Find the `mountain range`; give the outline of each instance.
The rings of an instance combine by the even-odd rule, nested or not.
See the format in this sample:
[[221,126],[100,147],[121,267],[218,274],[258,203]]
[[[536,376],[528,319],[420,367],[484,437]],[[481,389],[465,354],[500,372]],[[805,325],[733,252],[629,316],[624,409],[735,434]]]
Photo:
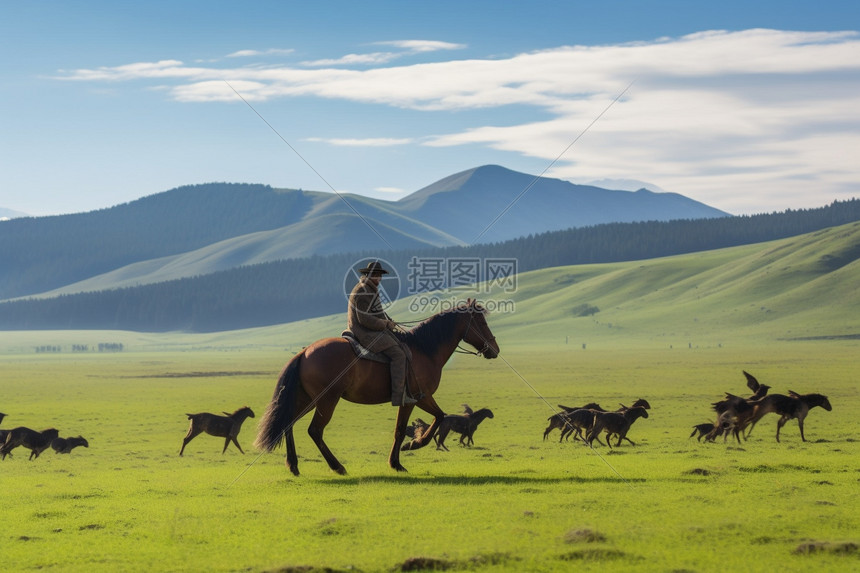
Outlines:
[[29,216],[22,212],[16,211],[11,209],[0,207],[0,221],[8,220],[9,219]]
[[490,164],[452,175],[394,202],[356,195],[274,188],[264,185],[214,183],[181,187],[110,208],[84,213],[47,217],[10,219],[0,224],[0,299],[39,295],[48,296],[162,282],[266,262],[319,255],[433,248],[497,242],[550,231],[618,222],[683,220],[726,217],[727,213],[674,193],[656,193],[643,188],[634,192],[608,189],[520,173]]

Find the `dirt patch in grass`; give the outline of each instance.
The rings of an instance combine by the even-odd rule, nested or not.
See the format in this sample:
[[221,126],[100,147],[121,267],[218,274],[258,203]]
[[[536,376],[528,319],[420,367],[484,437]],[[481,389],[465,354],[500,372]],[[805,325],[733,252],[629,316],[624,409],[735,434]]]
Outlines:
[[564,541],[567,543],[589,543],[602,542],[606,541],[606,536],[599,532],[586,528],[582,529],[572,530],[567,532],[564,537]]
[[860,554],[860,545],[853,542],[849,542],[835,543],[814,541],[816,542],[806,542],[801,544],[796,547],[793,553],[799,555],[826,554],[833,554],[856,555]]
[[613,559],[630,558],[631,556],[620,550],[604,548],[596,548],[592,549],[586,549],[573,551],[559,556],[559,559],[566,561],[573,561],[588,560],[599,561]]
[[189,378],[212,377],[250,376],[265,375],[273,375],[273,372],[263,371],[212,371],[208,372],[202,371],[194,371],[190,372],[168,372],[156,374],[136,375],[121,376],[120,378],[135,379],[160,378]]
[[326,567],[306,566],[288,566],[281,568],[268,571],[264,573],[348,573],[359,573],[360,570],[354,569],[343,570]]
[[435,571],[456,570],[472,570],[479,568],[499,565],[511,561],[516,561],[519,559],[504,553],[490,553],[492,554],[478,555],[466,560],[448,560],[429,557],[411,557],[402,562],[394,566],[393,570],[400,572]]
[[451,561],[427,557],[410,557],[403,562],[395,566],[394,570],[404,572],[429,571],[442,571],[451,569],[456,567],[456,563]]
[[690,475],[709,476],[713,473],[710,470],[702,468],[696,468],[683,472],[683,475]]

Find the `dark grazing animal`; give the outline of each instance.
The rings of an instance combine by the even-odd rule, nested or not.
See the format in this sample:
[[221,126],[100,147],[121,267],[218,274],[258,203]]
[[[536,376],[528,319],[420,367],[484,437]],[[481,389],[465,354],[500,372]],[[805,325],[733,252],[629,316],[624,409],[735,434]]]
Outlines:
[[[594,423],[595,415],[605,411],[592,408],[584,408],[575,410],[566,414],[565,423],[560,439],[560,443],[564,439],[570,436],[570,434],[575,433],[574,438],[586,441],[586,437],[591,430]],[[604,444],[597,436],[598,443]]]
[[620,412],[595,412],[593,426],[587,438],[589,445],[603,431],[607,432],[606,441],[610,448],[612,447],[611,438],[614,434],[618,436],[616,446],[620,446],[622,439],[626,439],[632,445],[636,444],[626,436],[632,424],[639,418],[649,418],[647,410],[644,406],[632,407]]
[[[0,429],[0,446],[2,446],[5,442],[6,437],[8,433],[8,430]],[[0,422],[1,424],[6,415],[4,413],[0,413]]]
[[804,421],[810,409],[819,406],[827,411],[831,411],[832,407],[827,397],[821,394],[814,393],[803,395],[790,391],[788,396],[777,394],[768,395],[754,403],[753,410],[748,420],[749,428],[748,436],[755,424],[765,415],[769,413],[775,413],[781,415],[777,425],[776,439],[778,443],[780,431],[786,422],[792,419],[797,419],[802,441],[806,441],[804,433]]
[[[549,424],[544,432],[543,439],[546,440],[547,436],[553,429],[557,428],[561,430],[562,434],[559,439],[560,443],[565,436],[565,430],[568,426],[567,417],[573,411],[581,409],[592,409],[602,411],[606,411],[596,403],[592,402],[580,407],[569,407],[559,404],[558,407],[563,411],[552,415],[548,418]],[[569,430],[566,434],[570,434]]]
[[24,427],[17,427],[8,431],[6,438],[2,446],[0,446],[0,459],[4,459],[15,447],[22,446],[31,450],[30,460],[37,458],[43,451],[49,447],[53,439],[57,438],[59,433],[57,429],[51,428],[40,432]]
[[702,438],[706,436],[706,441],[714,441],[712,440],[708,440],[707,437],[714,431],[715,425],[712,423],[701,423],[693,426],[693,430],[689,437],[691,438],[698,433],[697,441],[701,441]]
[[424,434],[429,427],[429,424],[424,421],[420,418],[416,418],[411,425],[406,427],[406,436],[412,439],[418,438]]
[[[576,438],[586,441],[581,430],[585,430],[586,436],[590,430],[593,424],[593,418],[589,420],[587,414],[581,413],[576,415],[576,419],[564,425],[561,434],[560,440],[569,438],[572,433],[576,432]],[[646,409],[650,409],[650,405],[647,400],[639,398],[631,407],[641,407]],[[607,411],[593,403],[586,406],[598,406],[587,409],[599,412]],[[620,408],[615,412],[622,413],[629,408],[620,403]],[[597,441],[602,444],[598,436]]]
[[75,448],[81,446],[88,448],[89,445],[86,439],[79,435],[78,437],[60,438],[55,438],[51,443],[51,448],[58,454],[69,454]]
[[725,442],[730,434],[734,436],[738,443],[742,443],[740,437],[747,425],[747,421],[752,414],[755,401],[728,393],[726,393],[726,397],[722,400],[712,404],[713,408],[717,414],[717,423],[714,428],[708,436],[708,441],[714,441],[718,436],[722,434]]
[[208,413],[186,414],[191,422],[187,434],[184,439],[179,455],[182,456],[186,445],[196,436],[204,432],[214,436],[226,438],[222,455],[232,441],[243,455],[244,452],[236,439],[243,423],[248,417],[255,417],[254,413],[248,406],[240,408],[231,414],[224,412],[225,416]]
[[746,371],[742,371],[747,381],[747,387],[754,393],[748,398],[743,398],[726,392],[726,398],[712,404],[717,416],[717,422],[706,437],[706,441],[713,441],[722,434],[725,442],[731,433],[740,444],[740,438],[748,424],[753,412],[753,407],[752,403],[766,396],[771,387],[760,383],[753,375]]
[[483,408],[473,412],[469,406],[464,404],[465,410],[465,415],[446,415],[443,419],[436,437],[437,449],[443,449],[449,451],[444,442],[448,434],[452,431],[461,434],[460,440],[460,444],[464,446],[469,446],[473,444],[473,435],[478,426],[483,420],[494,417],[493,412],[489,409]]

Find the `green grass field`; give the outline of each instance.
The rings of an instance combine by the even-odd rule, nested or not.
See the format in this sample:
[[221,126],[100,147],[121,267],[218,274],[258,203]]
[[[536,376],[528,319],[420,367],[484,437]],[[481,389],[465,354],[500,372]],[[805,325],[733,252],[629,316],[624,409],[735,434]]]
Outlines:
[[[435,397],[451,414],[463,405],[492,408],[495,416],[477,429],[474,448],[462,448],[449,438],[450,453],[428,448],[401,455],[409,474],[397,474],[387,467],[395,409],[340,403],[325,437],[350,474],[333,475],[304,431],[310,419],[300,420],[296,436],[302,477],[293,477],[283,466],[283,452],[262,455],[250,445],[281,366],[305,343],[340,331],[343,316],[249,331],[200,335],[109,332],[0,332],[0,410],[8,415],[1,427],[59,428],[62,436],[84,435],[91,445],[60,456],[49,450],[31,463],[22,447],[0,464],[2,569],[8,571],[389,571],[401,570],[580,571],[852,571],[860,568],[860,447],[858,341],[857,262],[829,270],[819,268],[825,255],[850,247],[859,231],[851,227],[801,239],[654,261],[545,270],[522,277],[516,293],[517,312],[489,317],[503,353],[496,361],[455,354]],[[776,416],[765,417],[747,442],[704,444],[688,437],[694,424],[712,420],[710,405],[726,392],[748,395],[742,369],[779,391],[828,394],[834,411],[811,410],[803,443],[793,420],[775,442]],[[544,442],[543,430],[557,403],[575,405],[595,400],[608,409],[641,397],[651,402],[650,418],[637,421],[629,435],[638,445],[591,449],[574,442],[559,443],[557,430]],[[247,404],[257,413],[239,434],[245,456],[231,447],[221,456],[222,439],[200,435],[178,456],[189,412],[233,410]],[[123,342],[125,352],[34,354],[34,346],[101,342]],[[585,302],[601,308],[595,316],[577,317],[570,310]],[[395,306],[394,317],[406,319],[404,308]]]

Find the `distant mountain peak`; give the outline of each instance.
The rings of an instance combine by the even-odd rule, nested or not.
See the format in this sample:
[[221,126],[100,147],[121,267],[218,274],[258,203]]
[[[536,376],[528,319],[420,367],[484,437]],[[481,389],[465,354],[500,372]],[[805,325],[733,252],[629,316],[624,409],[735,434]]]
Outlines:
[[634,179],[614,178],[605,178],[603,179],[589,181],[584,184],[607,189],[629,191],[633,191],[646,190],[657,193],[665,193],[666,191],[655,184]]
[[16,211],[11,209],[0,207],[0,221],[9,220],[14,218],[27,217],[30,216],[24,212]]

